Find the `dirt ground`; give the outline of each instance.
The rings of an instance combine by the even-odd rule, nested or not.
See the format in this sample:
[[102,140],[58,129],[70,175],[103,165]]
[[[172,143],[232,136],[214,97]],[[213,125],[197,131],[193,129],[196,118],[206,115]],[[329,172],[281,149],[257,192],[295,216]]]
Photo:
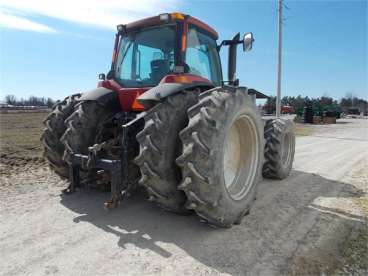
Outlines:
[[0,114],[0,138],[1,151],[0,176],[0,275],[208,275],[367,275],[368,163],[368,120],[358,119],[340,119],[336,125],[316,126],[298,126],[298,132],[295,161],[292,173],[288,179],[281,181],[263,180],[259,186],[257,199],[250,213],[241,224],[230,229],[214,229],[200,223],[196,216],[180,216],[163,211],[146,201],[140,194],[126,200],[117,210],[107,211],[101,206],[108,199],[109,193],[83,191],[64,197],[60,192],[67,184],[50,172],[40,156],[39,136],[41,132],[41,122],[45,114]]
[[0,114],[0,175],[3,176],[12,174],[16,170],[20,168],[24,169],[32,166],[43,164],[42,152],[40,138],[43,128],[42,121],[47,115],[47,113],[13,113],[9,114]]

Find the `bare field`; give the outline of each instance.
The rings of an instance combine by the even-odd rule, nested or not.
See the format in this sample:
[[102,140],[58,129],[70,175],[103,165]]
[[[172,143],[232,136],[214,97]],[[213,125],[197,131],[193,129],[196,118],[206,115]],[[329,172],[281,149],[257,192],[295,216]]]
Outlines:
[[0,114],[0,144],[2,153],[5,153],[10,155],[17,154],[27,156],[33,156],[39,154],[41,149],[40,136],[42,132],[43,126],[42,121],[47,115],[47,113],[13,113],[11,114]]
[[69,196],[63,196],[60,191],[67,184],[48,170],[46,164],[42,162],[39,139],[45,114],[1,114],[0,137],[1,152],[0,181],[0,275],[197,275],[322,275],[367,275],[367,271],[368,165],[368,121],[359,119],[340,120],[337,125],[297,125],[297,139],[295,163],[290,177],[283,181],[264,180],[260,183],[256,201],[251,212],[240,225],[229,229],[213,229],[201,224],[195,216],[180,216],[163,211],[146,201],[140,194],[126,200],[117,210],[105,211],[102,206],[110,194],[91,191],[81,191]]
[[42,121],[47,115],[47,113],[10,113],[6,114],[0,114],[0,175],[9,175],[14,170],[21,168],[43,164],[43,162],[40,138],[43,128]]

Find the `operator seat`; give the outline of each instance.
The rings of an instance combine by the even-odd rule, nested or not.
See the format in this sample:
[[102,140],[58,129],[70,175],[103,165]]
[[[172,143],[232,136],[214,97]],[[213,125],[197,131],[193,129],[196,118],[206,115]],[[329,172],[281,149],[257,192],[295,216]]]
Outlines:
[[156,83],[158,83],[162,78],[168,74],[169,70],[169,63],[167,60],[163,59],[157,59],[151,61],[151,79]]

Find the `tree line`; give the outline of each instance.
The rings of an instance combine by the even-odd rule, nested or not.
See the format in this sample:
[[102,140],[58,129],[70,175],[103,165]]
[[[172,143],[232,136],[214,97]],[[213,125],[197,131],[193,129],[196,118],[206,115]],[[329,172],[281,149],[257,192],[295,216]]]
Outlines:
[[23,98],[17,99],[16,96],[12,95],[6,95],[4,99],[6,104],[16,106],[46,106],[50,108],[55,104],[55,101],[53,99],[49,98],[42,97],[30,96],[27,98]]
[[[305,106],[312,106],[316,110],[330,111],[334,111],[338,110],[342,112],[348,112],[349,109],[356,109],[360,112],[368,113],[368,101],[364,99],[348,95],[342,98],[338,101],[328,96],[324,96],[316,98],[304,97],[299,95],[295,97],[293,96],[284,96],[281,100],[281,104],[284,106],[291,106],[296,113],[301,113]],[[6,95],[4,99],[6,104],[17,106],[46,106],[50,108],[55,104],[54,100],[50,98],[43,97],[29,96],[27,99],[23,98],[18,99],[13,95]],[[269,113],[274,113],[276,109],[276,96],[272,96],[267,99],[264,109]]]

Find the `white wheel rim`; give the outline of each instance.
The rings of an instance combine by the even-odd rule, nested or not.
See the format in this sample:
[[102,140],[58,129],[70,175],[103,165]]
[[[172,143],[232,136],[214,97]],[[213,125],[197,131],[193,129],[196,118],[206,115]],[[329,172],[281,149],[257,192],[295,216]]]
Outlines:
[[231,198],[235,200],[240,200],[245,197],[253,185],[257,172],[257,168],[259,156],[259,139],[257,133],[257,129],[252,118],[246,115],[243,115],[235,120],[229,129],[225,139],[225,143],[223,164],[224,180],[226,189]]
[[287,167],[291,161],[292,155],[292,150],[293,144],[292,137],[292,133],[288,132],[284,135],[282,142],[281,160],[284,167]]

